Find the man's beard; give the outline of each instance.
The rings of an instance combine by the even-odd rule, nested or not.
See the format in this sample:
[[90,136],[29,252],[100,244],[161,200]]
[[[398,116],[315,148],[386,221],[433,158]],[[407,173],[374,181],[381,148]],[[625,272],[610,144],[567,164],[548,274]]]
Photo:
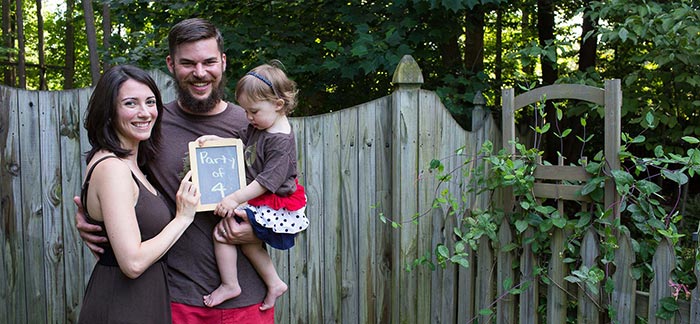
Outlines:
[[[194,97],[183,83],[188,82],[186,81],[176,79],[176,87],[178,95],[178,100],[181,106],[187,110],[194,113],[206,113],[215,109],[219,101],[223,99],[223,86],[226,82],[225,76],[223,74],[217,86],[213,86],[210,95],[204,99],[198,99]],[[195,79],[194,82],[199,81]]]

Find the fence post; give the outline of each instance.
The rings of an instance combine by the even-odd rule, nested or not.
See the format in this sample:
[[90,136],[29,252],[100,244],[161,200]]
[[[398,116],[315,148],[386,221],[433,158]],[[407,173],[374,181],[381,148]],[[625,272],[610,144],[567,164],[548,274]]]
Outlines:
[[474,107],[472,111],[472,123],[471,132],[475,132],[484,126],[485,109],[484,108],[486,102],[481,92],[482,91],[477,91],[473,100]]
[[396,87],[395,91],[406,90],[416,90],[420,88],[424,81],[420,68],[411,55],[404,55],[397,66],[393,75],[392,82]]
[[392,291],[391,314],[398,317],[391,320],[395,323],[421,323],[430,322],[428,317],[423,320],[419,316],[429,316],[430,296],[424,296],[428,302],[419,302],[418,286],[425,283],[420,283],[417,271],[406,272],[403,266],[418,258],[417,227],[411,225],[412,218],[418,211],[419,205],[418,200],[419,196],[416,180],[419,176],[417,168],[418,160],[418,147],[419,135],[418,131],[420,123],[418,116],[420,87],[423,82],[422,73],[416,61],[409,55],[405,55],[401,60],[395,70],[392,81],[395,88],[391,98],[392,158],[392,189],[392,209],[395,218],[402,224],[407,224],[401,230],[394,232],[394,242],[393,263],[397,268],[392,274]]

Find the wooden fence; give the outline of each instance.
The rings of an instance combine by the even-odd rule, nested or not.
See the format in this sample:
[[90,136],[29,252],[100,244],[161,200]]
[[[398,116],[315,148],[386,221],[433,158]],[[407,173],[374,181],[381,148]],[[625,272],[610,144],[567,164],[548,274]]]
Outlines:
[[[390,95],[364,104],[323,115],[291,119],[297,134],[300,180],[306,187],[311,225],[298,239],[296,246],[288,252],[272,251],[278,270],[291,289],[277,302],[276,313],[277,323],[484,323],[489,322],[514,323],[527,317],[516,317],[515,308],[536,304],[537,291],[530,301],[498,297],[499,280],[504,280],[496,266],[511,265],[516,256],[503,254],[485,242],[470,256],[472,267],[464,268],[452,265],[432,271],[426,267],[418,267],[409,272],[405,269],[440,242],[451,241],[453,228],[461,221],[443,208],[431,209],[438,182],[428,168],[432,159],[441,158],[448,169],[463,164],[464,158],[454,152],[463,146],[462,154],[474,157],[486,140],[502,145],[500,132],[490,115],[477,107],[471,132],[463,131],[443,106],[435,93],[420,89],[423,80],[419,67],[411,57],[405,57],[396,69],[393,81],[396,90]],[[77,318],[83,291],[95,260],[81,242],[74,227],[72,196],[78,193],[84,167],[82,155],[88,144],[81,123],[91,89],[56,92],[29,91],[0,87],[0,211],[2,218],[0,225],[0,323],[74,323]],[[175,98],[171,78],[159,72],[153,72],[167,102]],[[462,203],[467,207],[486,206],[488,196],[470,195]],[[619,306],[655,310],[651,292],[647,309],[639,297]],[[469,178],[447,184],[454,194],[465,188]],[[380,220],[380,215],[403,224],[400,230]],[[484,308],[495,308],[498,300],[497,317],[479,313]],[[465,167],[474,168],[480,162],[476,160]],[[411,221],[419,213],[422,218],[415,224]],[[660,253],[668,257],[666,246]]]

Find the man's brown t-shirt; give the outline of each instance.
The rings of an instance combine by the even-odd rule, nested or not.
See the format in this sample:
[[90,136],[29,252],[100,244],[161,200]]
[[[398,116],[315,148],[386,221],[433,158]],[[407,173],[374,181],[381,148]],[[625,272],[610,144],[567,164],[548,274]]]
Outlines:
[[[187,157],[188,143],[203,135],[215,135],[226,138],[238,138],[240,132],[246,128],[248,124],[243,108],[229,103],[226,111],[214,116],[203,116],[188,114],[183,111],[175,101],[165,105],[162,118],[160,149],[155,160],[149,165],[150,173],[149,180],[159,183],[169,205],[174,211],[176,193],[179,187],[185,158]],[[168,284],[172,301],[189,305],[204,306],[202,297],[210,293],[220,285],[220,279],[213,248],[212,231],[221,218],[210,212],[199,212],[195,217],[194,221],[170,250],[167,259],[169,270],[169,280]],[[241,295],[221,304],[216,308],[238,308],[252,305],[262,302],[266,293],[266,288],[262,280],[245,256],[238,250],[238,276],[242,291]]]

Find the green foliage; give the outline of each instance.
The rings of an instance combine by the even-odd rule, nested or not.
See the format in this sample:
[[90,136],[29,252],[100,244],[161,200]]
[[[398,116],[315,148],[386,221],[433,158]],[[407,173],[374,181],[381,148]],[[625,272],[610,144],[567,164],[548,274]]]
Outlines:
[[[623,0],[594,2],[592,15],[597,19],[608,22],[599,29],[602,51],[608,59],[606,75],[623,79],[623,116],[636,129],[647,129],[645,148],[650,151],[656,146],[661,145],[675,153],[680,153],[690,146],[677,141],[683,136],[700,136],[700,126],[696,121],[700,101],[697,97],[700,81],[700,8],[697,2],[688,0],[656,2],[650,1],[642,2]],[[649,124],[645,117],[649,112],[654,115],[656,124]]]

